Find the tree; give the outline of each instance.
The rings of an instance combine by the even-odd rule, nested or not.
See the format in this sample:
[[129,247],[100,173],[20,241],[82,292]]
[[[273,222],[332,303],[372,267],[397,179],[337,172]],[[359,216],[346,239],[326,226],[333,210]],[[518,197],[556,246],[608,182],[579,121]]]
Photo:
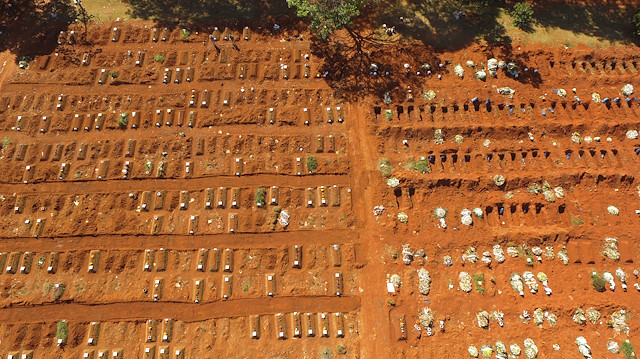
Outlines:
[[531,4],[526,2],[519,2],[514,5],[512,13],[513,18],[513,24],[519,28],[525,30],[531,28],[531,23],[533,19],[533,10]]
[[287,0],[287,4],[291,7],[295,8],[299,17],[310,19],[310,29],[316,32],[321,39],[326,39],[335,31],[349,26],[353,24],[352,19],[360,15],[360,10],[367,2],[367,0]]
[[632,18],[632,22],[634,26],[634,30],[635,34],[640,36],[640,10],[638,10]]

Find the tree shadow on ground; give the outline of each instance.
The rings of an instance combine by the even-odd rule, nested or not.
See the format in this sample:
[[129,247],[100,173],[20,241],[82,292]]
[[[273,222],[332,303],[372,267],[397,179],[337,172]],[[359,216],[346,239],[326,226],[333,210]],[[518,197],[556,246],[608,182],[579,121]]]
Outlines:
[[290,20],[297,22],[294,11],[289,8],[285,1],[251,0],[122,0],[130,6],[129,13],[132,17],[157,21],[160,24],[168,25],[185,24],[198,24],[202,26],[214,24],[225,25],[252,24],[256,27],[271,24],[275,21],[283,22],[282,26]]
[[43,3],[36,3],[32,1],[6,1],[0,0],[0,13],[3,18],[0,37],[0,51],[9,50],[19,57],[26,56],[32,57],[53,52],[57,44],[57,36],[61,30],[65,30],[75,20],[76,8],[67,0],[54,0]]
[[370,21],[376,24],[385,23],[389,26],[395,26],[397,30],[405,38],[419,41],[437,51],[452,51],[461,49],[478,40],[484,40],[489,45],[497,47],[507,47],[511,46],[511,40],[506,34],[506,29],[497,21],[503,6],[503,2],[498,0],[481,0],[477,1],[465,0],[428,0],[424,1],[416,0],[396,0],[382,2],[375,10],[376,14]]
[[571,31],[578,34],[582,34],[595,37],[601,40],[606,40],[619,43],[640,45],[640,37],[634,34],[634,27],[630,20],[637,9],[631,7],[621,8],[615,5],[587,5],[579,3],[573,3],[567,4],[551,2],[536,2],[534,9],[536,22],[543,27],[554,27]]

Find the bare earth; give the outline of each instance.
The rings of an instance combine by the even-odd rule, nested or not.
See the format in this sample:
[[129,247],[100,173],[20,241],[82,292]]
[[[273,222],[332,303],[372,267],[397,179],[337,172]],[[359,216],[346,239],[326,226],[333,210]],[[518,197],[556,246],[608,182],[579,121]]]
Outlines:
[[[0,57],[0,102],[0,130],[4,139],[0,156],[0,356],[48,358],[220,358],[465,358],[469,347],[495,343],[523,345],[525,338],[533,339],[542,358],[581,358],[574,340],[580,335],[586,337],[595,358],[620,358],[607,350],[607,341],[631,338],[638,329],[637,255],[638,163],[640,143],[626,134],[640,127],[640,109],[635,93],[628,103],[620,92],[623,84],[637,84],[640,60],[634,47],[598,50],[514,46],[511,54],[496,53],[476,45],[454,53],[441,53],[428,76],[417,59],[400,51],[389,60],[391,74],[400,80],[390,105],[371,96],[345,101],[321,75],[322,60],[312,55],[310,42],[285,33],[252,32],[246,41],[241,29],[232,29],[239,49],[220,38],[219,53],[201,32],[182,40],[178,29],[154,37],[151,22],[124,22],[93,28],[87,45],[60,45],[55,54],[35,58],[27,70],[20,70],[6,54]],[[493,57],[499,60],[519,59],[520,77],[508,78],[503,70],[478,82],[467,60],[481,68]],[[546,296],[541,281],[535,295],[525,285],[523,297],[510,287],[510,276],[527,271],[546,273],[553,295]],[[628,275],[626,291],[617,276],[615,291],[596,292],[591,284],[591,270],[615,272],[619,267]],[[465,293],[459,287],[459,273],[484,274],[483,289]],[[607,326],[613,311],[629,310],[630,337]],[[537,308],[557,317],[557,326],[546,319],[540,328],[519,318],[526,309],[531,317]],[[603,314],[596,323],[576,324],[572,319],[576,309],[591,307]],[[379,169],[379,159],[387,158],[400,185],[390,189]],[[476,313],[502,311],[504,327],[491,319],[488,329],[479,328]],[[532,182],[564,190],[550,201],[530,191]],[[620,258],[614,261],[601,255],[605,237],[616,237]],[[428,269],[432,281],[429,295],[419,293],[417,269]],[[427,252],[407,265],[402,262],[402,244]],[[422,308],[431,308],[434,318],[431,337],[417,317]],[[483,217],[472,215],[473,225],[461,224],[461,211],[480,207]],[[386,291],[390,274],[398,274],[403,282],[394,294]],[[68,324],[68,337],[58,346],[57,325],[62,319]],[[427,161],[428,174],[414,170],[408,159]],[[436,206],[447,209],[446,229],[434,215]],[[472,246],[480,259],[487,250],[492,263],[473,262]],[[277,222],[279,210],[290,214],[288,227]],[[620,102],[592,102],[593,92]],[[538,247],[544,252],[527,265],[526,256]],[[506,258],[501,264],[492,250],[500,244]],[[257,189],[265,189],[265,204],[256,205]],[[496,93],[504,85],[516,91],[510,96]],[[569,259],[566,266],[557,254],[565,248]],[[426,100],[421,91],[434,90],[436,98]],[[466,71],[462,78],[453,73],[457,63]],[[500,188],[493,182],[496,174],[506,179]],[[309,157],[316,158],[317,169],[307,168]],[[619,208],[619,215],[607,214],[610,204]],[[408,223],[398,221],[400,211],[408,214]],[[436,130],[442,130],[443,143],[434,140]],[[452,266],[443,265],[443,256],[452,256]],[[374,206],[384,206],[384,212],[374,217]],[[566,89],[567,97],[559,97],[553,89]],[[117,124],[122,113],[127,113],[127,124]],[[509,245],[519,256],[508,255]]]

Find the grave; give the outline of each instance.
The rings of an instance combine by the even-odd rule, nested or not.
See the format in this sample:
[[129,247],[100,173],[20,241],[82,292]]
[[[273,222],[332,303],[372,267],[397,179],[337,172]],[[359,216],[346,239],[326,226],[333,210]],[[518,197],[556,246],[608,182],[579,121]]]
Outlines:
[[[47,272],[51,274],[55,274],[57,271],[59,260],[59,253],[57,252],[51,252],[49,255],[49,259],[47,268]],[[3,266],[3,264],[0,260],[0,266]]]
[[292,268],[301,268],[302,266],[302,247],[298,245],[295,245],[291,247]]
[[260,316],[258,315],[252,315],[249,317],[250,327],[250,334],[252,339],[259,339],[260,337]]
[[100,322],[91,322],[89,326],[88,333],[87,345],[92,346],[93,346],[97,345],[99,336],[100,326]]
[[155,257],[156,261],[153,265],[156,267],[156,272],[164,272],[167,268],[167,261],[168,257],[167,252],[164,248],[160,248],[156,253]]
[[214,248],[210,251],[208,267],[210,272],[218,272],[220,269],[221,256],[221,252],[218,248]]
[[154,280],[153,293],[152,291],[153,301],[158,301],[162,299],[164,280],[163,278],[157,278]]
[[222,291],[221,292],[222,299],[229,299],[232,293],[232,275],[223,275]]

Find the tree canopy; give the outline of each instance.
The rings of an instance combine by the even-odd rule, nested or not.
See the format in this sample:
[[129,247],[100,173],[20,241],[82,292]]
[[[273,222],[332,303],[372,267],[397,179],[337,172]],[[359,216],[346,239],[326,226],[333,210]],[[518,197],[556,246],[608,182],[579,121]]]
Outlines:
[[310,23],[310,29],[315,32],[322,39],[326,39],[335,31],[350,25],[353,23],[353,18],[360,15],[360,10],[367,2],[367,0],[287,0],[287,4],[297,10],[297,16],[309,19]]

